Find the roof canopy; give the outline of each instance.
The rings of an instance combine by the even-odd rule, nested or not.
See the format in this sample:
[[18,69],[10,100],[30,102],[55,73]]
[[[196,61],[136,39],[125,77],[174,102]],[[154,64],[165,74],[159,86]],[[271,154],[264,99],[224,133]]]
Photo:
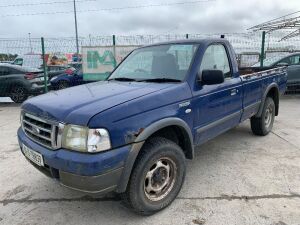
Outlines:
[[284,40],[300,35],[300,11],[296,11],[298,12],[291,13],[271,20],[258,25],[252,27],[247,30],[251,30],[256,31],[262,30],[267,32],[268,33],[279,30],[287,30],[291,31],[280,40],[280,41]]

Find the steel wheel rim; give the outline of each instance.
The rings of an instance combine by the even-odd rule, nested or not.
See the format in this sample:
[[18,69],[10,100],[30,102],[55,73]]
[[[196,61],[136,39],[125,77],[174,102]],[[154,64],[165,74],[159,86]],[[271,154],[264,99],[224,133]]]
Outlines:
[[13,87],[11,98],[16,101],[18,101],[24,97],[24,91],[22,87],[15,87],[14,89]]
[[147,198],[151,201],[157,201],[161,200],[167,196],[170,193],[174,186],[176,180],[177,168],[177,167],[174,161],[168,157],[163,157],[159,159],[150,167],[150,168],[145,177],[144,182],[144,192]]
[[273,113],[273,109],[270,105],[266,110],[265,115],[265,126],[268,127],[270,126],[272,122]]

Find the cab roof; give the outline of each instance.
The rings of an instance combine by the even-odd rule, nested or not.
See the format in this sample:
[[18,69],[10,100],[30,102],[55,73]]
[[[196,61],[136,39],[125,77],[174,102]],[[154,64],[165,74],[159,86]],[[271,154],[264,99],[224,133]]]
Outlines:
[[186,39],[176,40],[161,42],[156,43],[143,46],[144,47],[156,46],[160,45],[171,44],[208,44],[212,43],[217,42],[229,43],[227,39],[223,38],[209,38],[205,39]]

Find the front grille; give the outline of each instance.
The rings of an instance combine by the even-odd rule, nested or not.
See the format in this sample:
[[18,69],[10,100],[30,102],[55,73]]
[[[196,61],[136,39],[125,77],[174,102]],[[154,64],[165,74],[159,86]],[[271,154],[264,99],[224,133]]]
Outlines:
[[22,127],[25,133],[29,138],[38,143],[46,147],[53,149],[57,149],[60,145],[59,140],[61,139],[57,138],[61,135],[60,128],[60,124],[34,116],[30,114],[26,113],[25,112],[22,116]]

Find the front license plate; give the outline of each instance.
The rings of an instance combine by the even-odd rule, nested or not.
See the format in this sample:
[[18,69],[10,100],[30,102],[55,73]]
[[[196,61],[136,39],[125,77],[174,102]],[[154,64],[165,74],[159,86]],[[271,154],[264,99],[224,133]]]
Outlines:
[[25,145],[23,143],[22,150],[24,154],[29,160],[33,162],[39,166],[44,166],[43,158],[41,154],[34,151]]

